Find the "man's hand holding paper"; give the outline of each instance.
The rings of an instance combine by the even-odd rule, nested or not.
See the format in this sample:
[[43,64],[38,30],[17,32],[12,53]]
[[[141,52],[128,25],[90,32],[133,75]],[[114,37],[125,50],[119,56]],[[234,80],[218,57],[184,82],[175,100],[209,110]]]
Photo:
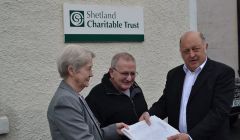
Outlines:
[[167,138],[173,135],[179,134],[179,132],[174,128],[168,124],[166,122],[155,116],[151,116],[150,119],[151,126],[146,123],[146,121],[141,121],[132,125],[129,126],[129,129],[127,129],[123,128],[122,131],[124,134],[132,140],[167,140]]

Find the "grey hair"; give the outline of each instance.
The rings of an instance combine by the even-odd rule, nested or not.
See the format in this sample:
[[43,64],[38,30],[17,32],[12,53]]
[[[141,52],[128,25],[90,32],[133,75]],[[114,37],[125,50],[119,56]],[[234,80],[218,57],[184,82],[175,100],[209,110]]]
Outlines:
[[58,58],[57,61],[57,65],[58,71],[61,77],[64,79],[68,76],[68,68],[70,65],[73,66],[74,71],[75,71],[79,70],[82,66],[86,65],[91,59],[95,57],[95,54],[92,52],[88,50],[84,49],[77,45],[69,45],[65,47],[62,53]]
[[120,58],[125,60],[128,61],[134,61],[132,62],[136,63],[135,60],[135,58],[130,54],[126,52],[120,52],[122,53],[118,53],[114,55],[111,61],[111,68],[115,68],[117,64],[117,63]]
[[[206,43],[206,39],[203,33],[201,32],[197,32],[199,33],[199,37],[200,37],[203,43]],[[187,33],[196,32],[194,31],[189,31],[187,32],[183,35],[182,35],[180,39],[179,44],[181,46],[182,39]]]
[[203,33],[201,31],[199,34],[201,39],[202,39],[203,42],[206,42],[206,39]]

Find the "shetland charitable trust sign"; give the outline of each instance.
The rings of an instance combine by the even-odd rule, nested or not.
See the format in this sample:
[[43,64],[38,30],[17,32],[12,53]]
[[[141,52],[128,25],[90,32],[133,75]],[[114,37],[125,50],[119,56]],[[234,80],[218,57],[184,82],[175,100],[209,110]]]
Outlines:
[[144,31],[143,12],[143,8],[141,7],[112,6],[89,5],[73,4],[68,4],[64,3],[64,27],[65,43],[80,42],[94,42],[117,41],[137,41],[139,42],[144,41]]

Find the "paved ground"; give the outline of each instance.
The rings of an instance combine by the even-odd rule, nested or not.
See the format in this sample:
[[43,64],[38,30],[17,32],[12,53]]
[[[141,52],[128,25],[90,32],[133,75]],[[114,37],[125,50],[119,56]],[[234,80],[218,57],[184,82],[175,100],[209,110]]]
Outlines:
[[230,134],[231,132],[231,136],[229,140],[240,140],[240,117],[238,120],[231,129]]

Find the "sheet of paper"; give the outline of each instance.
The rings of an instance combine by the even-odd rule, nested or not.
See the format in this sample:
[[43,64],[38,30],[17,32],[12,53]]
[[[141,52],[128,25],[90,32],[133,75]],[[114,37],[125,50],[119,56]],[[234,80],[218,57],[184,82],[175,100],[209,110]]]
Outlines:
[[150,119],[151,124],[150,126],[144,121],[139,122],[129,126],[129,129],[127,129],[123,128],[122,131],[124,134],[125,135],[132,140],[167,140],[167,137],[180,133],[177,130],[171,126],[166,122],[155,116],[151,116]]

